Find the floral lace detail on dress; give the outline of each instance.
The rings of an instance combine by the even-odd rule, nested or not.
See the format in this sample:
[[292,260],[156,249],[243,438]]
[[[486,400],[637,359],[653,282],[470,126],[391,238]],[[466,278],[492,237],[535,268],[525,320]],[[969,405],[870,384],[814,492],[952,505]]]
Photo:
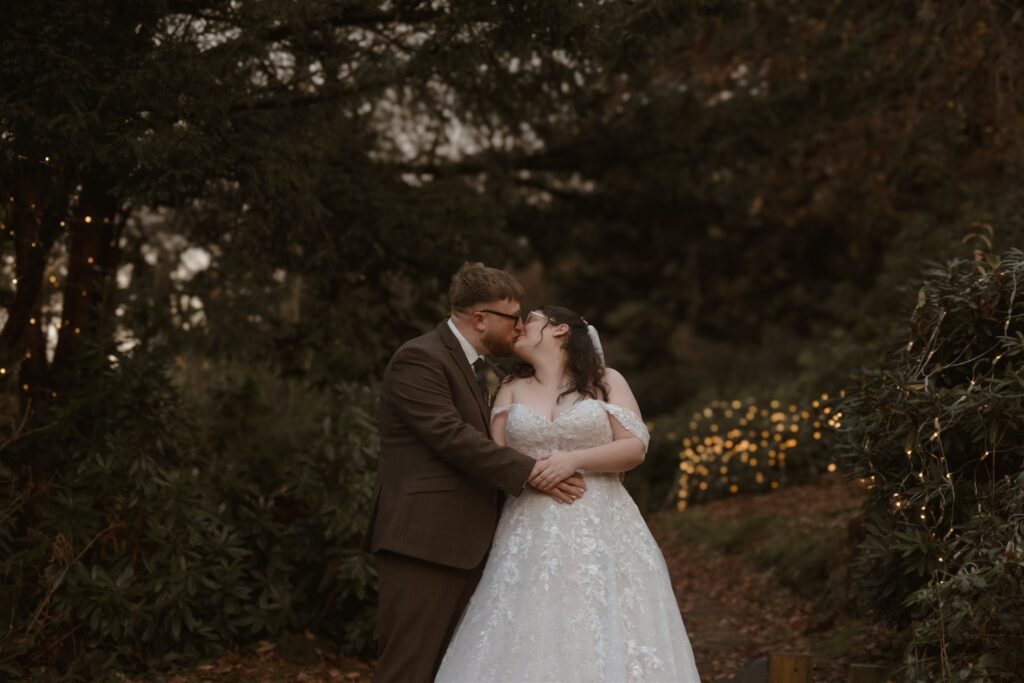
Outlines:
[[[506,501],[482,578],[454,635],[435,680],[440,683],[468,683],[540,681],[579,682],[700,682],[663,556],[640,513],[616,474],[586,473],[587,492],[572,505],[563,505],[531,488]],[[506,434],[509,445],[534,457],[557,450],[575,450],[607,444],[613,439],[610,414],[647,446],[650,436],[642,420],[626,408],[594,399],[582,399],[551,421],[521,402],[493,410],[492,416],[508,410]]]

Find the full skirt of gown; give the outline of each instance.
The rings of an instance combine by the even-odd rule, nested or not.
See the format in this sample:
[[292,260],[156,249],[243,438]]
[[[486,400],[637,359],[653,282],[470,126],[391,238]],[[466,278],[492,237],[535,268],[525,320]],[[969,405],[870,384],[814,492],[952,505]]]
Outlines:
[[[646,682],[699,683],[699,676],[662,553],[638,509],[616,474],[585,473],[588,489],[573,505],[564,505],[529,487],[518,497],[507,499],[481,579],[451,640],[435,680],[440,683],[531,682]],[[522,403],[510,405],[506,432],[510,445],[534,457],[557,450],[576,450],[611,442],[611,417],[647,443],[650,438],[645,425],[635,414],[621,406],[585,398],[551,422]]]

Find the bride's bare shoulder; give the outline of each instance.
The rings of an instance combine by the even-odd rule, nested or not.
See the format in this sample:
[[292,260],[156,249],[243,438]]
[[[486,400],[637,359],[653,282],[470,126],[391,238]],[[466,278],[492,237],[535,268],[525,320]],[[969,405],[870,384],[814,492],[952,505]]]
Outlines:
[[624,376],[618,371],[607,366],[604,370],[604,379],[610,386],[615,385],[620,386],[625,384],[628,386]]

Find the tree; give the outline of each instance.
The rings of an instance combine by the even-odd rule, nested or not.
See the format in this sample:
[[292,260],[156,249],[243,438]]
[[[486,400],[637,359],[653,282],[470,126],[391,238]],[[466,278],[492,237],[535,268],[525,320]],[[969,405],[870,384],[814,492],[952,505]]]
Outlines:
[[[535,161],[526,182],[544,198],[521,203],[509,218],[512,229],[525,235],[562,299],[585,307],[611,339],[610,357],[629,371],[655,406],[669,408],[701,386],[778,381],[778,375],[808,374],[807,384],[844,382],[845,368],[870,359],[900,316],[892,295],[914,288],[923,259],[946,259],[975,222],[995,225],[996,240],[1008,246],[1021,237],[1022,194],[1015,180],[1024,165],[1020,133],[1024,120],[1019,94],[1022,15],[1013,3],[836,3],[825,5],[706,3],[697,14],[690,3],[644,3],[651,23],[631,25],[645,41],[632,41],[634,68],[623,67],[616,96],[577,124],[545,136],[546,149],[563,151]],[[811,366],[796,362],[803,349]]]
[[[5,212],[17,279],[4,298],[9,313],[0,337],[2,364],[36,402],[50,398],[71,375],[83,338],[109,345],[116,335],[137,337],[155,330],[124,330],[114,314],[135,288],[114,278],[144,280],[145,252],[161,251],[160,237],[175,236],[172,257],[197,246],[212,255],[207,279],[196,283],[209,287],[199,305],[246,315],[225,315],[224,323],[248,328],[262,314],[252,309],[255,297],[302,293],[298,324],[278,344],[308,335],[313,321],[337,338],[371,326],[383,341],[418,325],[417,313],[437,306],[435,293],[408,284],[441,279],[467,256],[501,258],[508,247],[497,202],[475,183],[440,178],[450,166],[465,170],[461,157],[517,158],[538,145],[536,126],[570,118],[577,98],[593,87],[589,77],[599,69],[589,55],[627,11],[615,3],[556,4],[532,2],[308,2],[297,5],[276,0],[245,2],[170,0],[137,6],[111,0],[103,3],[56,3],[12,8],[2,41],[3,176],[12,186]],[[371,350],[352,375],[380,366],[381,350]],[[214,344],[227,325],[217,326],[205,312]],[[397,306],[402,292],[413,292],[411,305]],[[347,344],[349,357],[368,344]],[[55,348],[47,349],[48,336],[58,332]],[[234,341],[254,338],[249,329]]]

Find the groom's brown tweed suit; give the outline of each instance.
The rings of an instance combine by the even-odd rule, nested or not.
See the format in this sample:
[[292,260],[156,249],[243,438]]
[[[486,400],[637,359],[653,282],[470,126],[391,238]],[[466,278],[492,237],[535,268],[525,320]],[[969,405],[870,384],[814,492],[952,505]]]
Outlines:
[[379,658],[374,678],[376,683],[430,683],[460,616],[477,582],[494,535],[503,494],[520,495],[532,470],[535,460],[511,448],[498,446],[490,439],[489,414],[468,359],[446,322],[405,344],[393,355],[382,380],[378,423],[381,439],[379,466],[365,548],[377,554],[380,600],[378,620]]

